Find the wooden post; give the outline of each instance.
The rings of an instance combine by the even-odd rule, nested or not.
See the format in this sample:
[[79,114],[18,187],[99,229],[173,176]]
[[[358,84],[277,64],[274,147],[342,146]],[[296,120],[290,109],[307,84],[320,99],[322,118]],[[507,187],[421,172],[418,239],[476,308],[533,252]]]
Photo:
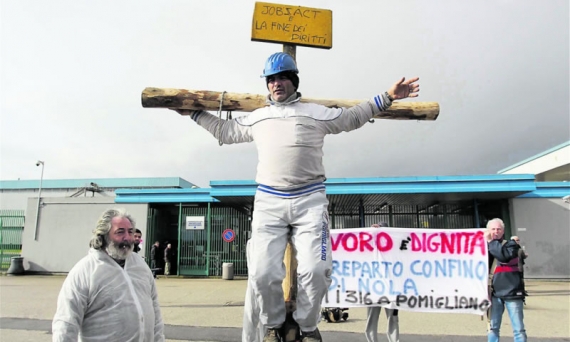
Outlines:
[[283,44],[283,52],[288,54],[292,56],[296,63],[296,45],[290,44]]
[[[297,268],[296,251],[292,244],[291,239],[292,231],[290,231],[289,238],[284,257],[284,263],[286,271],[286,274],[282,284],[286,309],[286,320],[284,328],[284,335],[283,337],[285,342],[292,342],[296,341],[296,337],[299,333],[299,327],[294,321],[292,314],[296,309],[297,283]],[[296,46],[291,44],[283,44],[283,52],[284,52],[292,56],[296,62]]]

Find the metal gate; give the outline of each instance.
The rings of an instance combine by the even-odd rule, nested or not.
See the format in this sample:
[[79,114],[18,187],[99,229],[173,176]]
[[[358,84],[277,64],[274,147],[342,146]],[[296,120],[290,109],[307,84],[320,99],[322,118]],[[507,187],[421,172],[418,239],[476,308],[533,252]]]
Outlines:
[[[247,275],[247,267],[245,249],[250,229],[249,214],[230,207],[219,207],[211,205],[207,207],[181,207],[179,230],[179,259],[180,275],[211,276],[222,276],[222,263],[234,263],[234,275]],[[205,223],[205,230],[185,229],[186,216],[193,216],[204,217]],[[225,240],[222,236],[226,230],[231,230]]]
[[[388,205],[382,208],[365,206],[363,207],[364,221],[364,226],[370,226],[371,224],[384,221],[393,227],[420,228],[446,228],[450,229],[471,228],[476,227],[476,222],[473,209],[470,204],[440,204],[431,206],[407,205]],[[358,208],[336,208],[337,213],[331,215],[332,229],[347,228],[355,228],[360,226],[360,221]]]
[[[209,220],[209,204],[208,207],[180,207],[179,238],[179,258],[178,262],[179,268],[179,275],[209,276],[210,254],[209,242],[210,238],[209,229],[210,225]],[[195,216],[204,217],[204,229],[186,229],[185,224],[187,216]]]
[[[230,207],[210,203],[204,204],[180,203],[176,205],[163,205],[149,208],[147,220],[147,235],[146,255],[149,256],[153,241],[168,241],[172,242],[178,256],[176,264],[178,275],[189,276],[221,276],[223,263],[234,263],[234,275],[239,276],[247,275],[246,245],[251,233],[251,220],[249,212],[245,209]],[[202,217],[204,221],[204,229],[186,229],[186,216]]]
[[[248,213],[229,207],[212,207],[211,210],[211,252],[210,276],[221,276],[222,271],[221,267],[223,263],[233,263],[235,275],[247,275],[246,244],[250,236],[251,228]],[[233,232],[234,239],[229,242],[225,240],[222,235],[227,230]]]
[[24,226],[25,215],[23,210],[0,210],[0,271],[7,271],[11,262],[11,257],[16,256],[20,256],[22,245],[22,237]]
[[[159,242],[160,246],[155,253],[158,253],[156,267],[164,269],[163,255],[166,242],[171,243],[176,247],[176,238],[178,230],[178,221],[179,213],[177,208],[164,206],[159,208],[149,207],[148,211],[147,220],[146,240],[149,242],[146,245],[145,254],[148,264],[151,265],[151,261],[150,259],[152,247],[155,241]],[[176,270],[176,263],[171,267]]]

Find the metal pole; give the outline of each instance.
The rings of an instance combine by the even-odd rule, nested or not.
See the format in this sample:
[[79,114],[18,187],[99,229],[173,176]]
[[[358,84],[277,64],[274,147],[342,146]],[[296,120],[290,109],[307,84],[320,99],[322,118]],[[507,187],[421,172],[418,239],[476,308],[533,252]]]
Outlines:
[[479,207],[478,209],[479,204],[476,198],[473,200],[474,212],[474,222],[475,228],[480,228]]
[[181,237],[182,230],[181,229],[182,224],[186,225],[185,224],[185,221],[183,224],[182,219],[182,207],[183,209],[182,203],[179,203],[179,207],[178,228],[178,233],[177,254],[177,275],[180,276],[181,262],[181,250],[182,246]]
[[38,196],[37,205],[37,209],[35,221],[34,236],[34,240],[38,241],[38,223],[40,210],[42,185],[43,181],[44,165],[44,161],[38,161],[35,166],[39,166],[41,163],[42,170],[41,168],[41,173],[39,189]]
[[358,207],[359,213],[359,227],[365,227],[365,214],[364,210],[363,201],[361,198],[359,201],[359,209]]
[[331,228],[332,229],[336,229],[336,225],[335,210],[335,203],[332,203],[331,206],[331,214],[330,218],[332,223]]
[[210,246],[211,240],[210,236],[211,228],[211,210],[212,210],[210,201],[207,204],[207,221],[206,234],[206,244],[207,242],[206,251],[206,272],[207,276],[210,276],[210,265],[211,255],[210,257],[211,250]]
[[0,270],[5,269],[3,268],[4,262],[4,251],[2,235],[3,235],[3,224],[1,216],[0,218]]
[[420,217],[419,209],[419,205],[416,205],[415,211],[416,210],[417,227],[418,228],[426,228],[421,226]]

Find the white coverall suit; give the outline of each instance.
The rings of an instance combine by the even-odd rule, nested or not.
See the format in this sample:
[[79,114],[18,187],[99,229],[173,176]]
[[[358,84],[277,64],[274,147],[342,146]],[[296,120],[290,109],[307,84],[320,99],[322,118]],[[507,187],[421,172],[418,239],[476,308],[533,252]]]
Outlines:
[[72,269],[64,282],[58,297],[56,313],[52,321],[53,342],[64,342],[82,341],[87,342],[164,342],[163,323],[154,280],[151,270],[141,257],[134,253],[130,253],[123,268],[104,251],[90,249],[89,254],[80,260]]
[[284,323],[286,316],[282,285],[285,274],[283,259],[288,240],[289,226],[293,227],[291,237],[297,253],[298,275],[297,308],[293,317],[303,331],[314,331],[320,319],[320,305],[331,281],[332,260],[331,256],[328,215],[328,201],[325,194],[325,174],[322,162],[324,137],[328,134],[335,134],[360,128],[376,114],[387,109],[392,104],[386,95],[379,95],[359,105],[349,108],[328,108],[322,105],[300,102],[300,92],[283,102],[273,102],[268,99],[268,106],[256,110],[248,115],[228,120],[219,121],[217,117],[204,111],[194,111],[190,117],[225,144],[230,144],[255,141],[258,153],[258,163],[256,181],[259,185],[255,197],[252,225],[252,239],[255,246],[251,263],[248,268],[252,286],[260,311],[260,320],[264,328],[278,328]]
[[[377,332],[378,326],[379,316],[381,312],[382,307],[367,307],[367,319],[365,335],[368,342],[378,342]],[[396,309],[384,308],[386,313],[387,321],[387,330],[386,334],[389,342],[399,342],[399,319]]]

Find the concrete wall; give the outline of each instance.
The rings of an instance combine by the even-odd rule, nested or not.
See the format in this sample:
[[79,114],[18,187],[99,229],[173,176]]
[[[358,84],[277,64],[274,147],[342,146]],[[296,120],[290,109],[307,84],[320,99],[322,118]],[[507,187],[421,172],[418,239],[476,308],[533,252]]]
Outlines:
[[525,278],[570,278],[570,205],[559,198],[517,198],[511,200],[511,216],[513,230],[512,234],[520,237],[522,245],[529,256],[525,261]]
[[[100,216],[108,208],[124,208],[132,215],[136,222],[136,227],[143,231],[143,242],[146,234],[148,204],[116,204],[113,197],[46,198],[42,197],[42,206],[38,223],[37,242],[34,238],[35,219],[37,204],[37,198],[29,198],[26,213],[25,227],[22,239],[22,254],[26,271],[37,272],[67,272],[83,257],[87,254],[92,233]],[[143,250],[139,253],[143,256],[144,248],[143,244]]]

